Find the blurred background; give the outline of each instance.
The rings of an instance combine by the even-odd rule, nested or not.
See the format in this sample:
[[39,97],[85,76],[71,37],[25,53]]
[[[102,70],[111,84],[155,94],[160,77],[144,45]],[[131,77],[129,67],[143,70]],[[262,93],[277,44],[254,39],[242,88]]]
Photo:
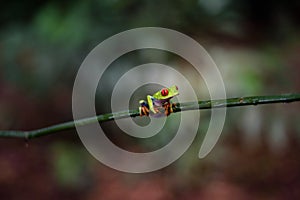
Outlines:
[[[73,85],[77,71],[85,57],[94,47],[107,38],[122,31],[143,26],[157,26],[173,29],[188,35],[200,43],[209,52],[221,71],[226,88],[228,97],[290,93],[300,93],[300,36],[300,1],[217,0],[129,1],[114,0],[92,1],[42,1],[38,0],[22,1],[11,0],[2,3],[0,15],[0,130],[12,129],[29,130],[72,120],[71,99]],[[201,111],[202,118],[198,134],[193,144],[179,160],[162,170],[145,174],[128,174],[116,171],[105,166],[91,156],[81,142],[75,130],[66,131],[28,141],[17,139],[0,139],[0,199],[7,199],[122,199],[283,199],[300,199],[300,161],[299,157],[300,143],[299,103],[229,108],[227,112],[227,117],[222,135],[212,152],[205,158],[200,160],[197,156],[203,135],[209,122],[209,111]],[[120,66],[130,66],[151,61],[164,61],[177,64],[180,71],[184,72],[191,81],[197,82],[199,77],[189,72],[189,67],[177,57],[154,51],[143,53],[131,54],[119,60],[111,70],[116,79],[130,68]],[[125,137],[112,122],[104,125],[106,129],[115,130],[111,138],[116,143],[125,145],[129,148],[140,148],[145,149],[163,146],[170,136],[165,137],[168,131],[151,141],[152,146]],[[109,112],[109,107],[111,91],[103,87],[97,95],[97,112],[102,113]],[[114,82],[104,81],[104,86],[112,87]],[[205,96],[199,87],[199,96]]]

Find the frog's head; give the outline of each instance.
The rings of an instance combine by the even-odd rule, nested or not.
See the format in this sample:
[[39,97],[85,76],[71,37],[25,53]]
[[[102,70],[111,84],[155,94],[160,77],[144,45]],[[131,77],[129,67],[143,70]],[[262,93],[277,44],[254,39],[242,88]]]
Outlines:
[[179,94],[178,89],[179,88],[175,85],[172,86],[168,88],[164,88],[154,94],[153,97],[156,99],[169,99],[173,97],[178,95]]

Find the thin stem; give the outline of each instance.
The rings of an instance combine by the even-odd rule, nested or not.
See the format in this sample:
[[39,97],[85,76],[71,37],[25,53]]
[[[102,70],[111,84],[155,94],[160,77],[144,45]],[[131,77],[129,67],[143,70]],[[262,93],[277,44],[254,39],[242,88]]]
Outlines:
[[[282,94],[284,95],[263,96],[259,96],[245,97],[214,100],[198,101],[198,103],[194,102],[176,103],[173,108],[174,113],[183,111],[194,110],[210,109],[215,108],[230,107],[234,107],[252,105],[266,104],[279,103],[288,103],[298,101],[300,101],[300,94]],[[89,124],[98,122],[102,122],[114,120],[131,117],[136,117],[140,115],[138,109],[135,110],[125,111],[100,115],[93,117],[72,121],[67,122],[54,125],[39,129],[28,131],[20,131],[8,130],[0,131],[0,137],[15,138],[20,138],[29,139],[38,137],[66,130],[74,129],[75,125],[78,126],[83,126]]]

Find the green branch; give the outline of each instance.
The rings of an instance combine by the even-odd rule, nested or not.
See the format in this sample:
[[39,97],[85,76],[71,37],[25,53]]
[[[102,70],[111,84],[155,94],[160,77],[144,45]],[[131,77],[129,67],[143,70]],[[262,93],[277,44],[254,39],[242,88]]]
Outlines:
[[[262,96],[257,96],[225,99],[217,100],[198,101],[198,106],[195,106],[195,102],[178,103],[177,102],[173,108],[173,113],[178,112],[190,110],[196,110],[227,107],[234,107],[252,105],[266,104],[277,103],[287,103],[291,102],[300,101],[300,94],[284,94],[286,95]],[[29,139],[51,134],[54,133],[66,130],[74,129],[75,125],[78,126],[82,126],[93,123],[98,122],[102,122],[120,119],[122,118],[135,117],[139,116],[139,110],[130,110],[129,112],[125,111],[100,115],[93,117],[62,123],[39,129],[28,131],[16,131],[10,130],[0,131],[0,137],[16,138],[20,138]]]

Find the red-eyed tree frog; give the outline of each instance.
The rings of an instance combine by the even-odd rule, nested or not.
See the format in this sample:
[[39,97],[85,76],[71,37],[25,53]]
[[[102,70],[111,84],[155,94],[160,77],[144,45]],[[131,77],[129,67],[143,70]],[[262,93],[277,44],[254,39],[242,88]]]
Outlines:
[[179,94],[178,89],[179,88],[175,85],[168,88],[163,88],[159,91],[152,95],[147,95],[147,103],[144,99],[139,101],[140,105],[139,110],[140,112],[140,116],[146,115],[147,117],[150,113],[150,115],[158,117],[162,115],[161,110],[163,111],[162,108],[164,109],[164,113],[166,116],[171,115],[169,114],[173,112],[172,106],[173,108],[173,104],[170,103],[170,99]]

